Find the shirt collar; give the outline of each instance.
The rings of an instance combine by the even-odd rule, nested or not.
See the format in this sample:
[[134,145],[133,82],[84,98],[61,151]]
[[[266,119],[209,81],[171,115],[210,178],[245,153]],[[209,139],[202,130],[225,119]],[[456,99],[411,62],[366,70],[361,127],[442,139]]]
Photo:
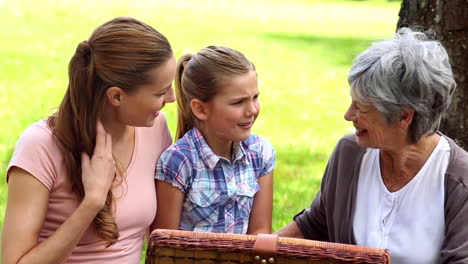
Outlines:
[[[228,160],[215,154],[208,145],[200,131],[196,128],[193,128],[191,132],[191,136],[194,143],[196,149],[199,153],[201,158],[208,167],[209,169],[213,170],[221,159]],[[246,158],[247,156],[245,151],[241,142],[234,142],[233,147],[233,163],[241,160],[245,160],[247,162]]]
[[245,158],[247,157],[246,152],[242,143],[243,142],[234,142],[233,145],[233,162],[241,161],[244,160],[247,164],[248,162],[249,161]]

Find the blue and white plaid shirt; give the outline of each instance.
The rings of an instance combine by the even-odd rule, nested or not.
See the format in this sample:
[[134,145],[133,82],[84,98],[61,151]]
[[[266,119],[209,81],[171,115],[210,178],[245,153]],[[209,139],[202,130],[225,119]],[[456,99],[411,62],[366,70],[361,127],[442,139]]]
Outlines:
[[165,181],[180,189],[185,195],[180,225],[180,229],[185,230],[208,232],[245,234],[248,228],[249,218],[255,193],[259,190],[258,177],[268,174],[274,169],[276,160],[274,150],[271,144],[259,136],[252,134],[247,140],[233,144],[233,162],[213,153],[198,129],[194,128],[186,133],[182,138],[168,148],[161,156],[156,169],[156,179]]

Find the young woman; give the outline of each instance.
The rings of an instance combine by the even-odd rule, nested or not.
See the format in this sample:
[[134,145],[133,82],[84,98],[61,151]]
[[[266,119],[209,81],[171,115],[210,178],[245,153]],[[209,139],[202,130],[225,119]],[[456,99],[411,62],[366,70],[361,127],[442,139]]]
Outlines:
[[172,83],[175,75],[176,63],[170,44],[162,34],[143,22],[127,17],[119,17],[103,24],[94,31],[88,40],[79,43],[69,65],[69,85],[58,111],[53,115],[30,126],[20,137],[8,168],[7,177],[9,192],[2,237],[1,263],[139,263],[144,237],[156,214],[156,198],[154,182],[154,166],[161,152],[171,144],[171,138],[164,116],[160,111],[166,103],[175,101]]

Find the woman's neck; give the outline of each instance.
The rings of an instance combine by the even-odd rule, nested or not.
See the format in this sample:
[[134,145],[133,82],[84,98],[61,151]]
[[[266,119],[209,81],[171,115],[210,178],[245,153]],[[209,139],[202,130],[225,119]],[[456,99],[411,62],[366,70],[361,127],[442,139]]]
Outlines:
[[135,127],[127,125],[119,121],[113,111],[110,109],[104,112],[101,118],[104,128],[112,137],[112,151],[119,175],[124,175],[131,162],[135,145]]
[[402,146],[398,149],[394,148],[392,150],[384,149],[380,152],[380,165],[382,178],[388,190],[392,192],[400,190],[414,178],[424,165],[439,142],[440,136],[436,134],[431,134],[433,135],[423,136],[416,144],[409,144]]
[[221,157],[223,157],[231,161],[232,161],[232,153],[233,141],[227,140],[222,139],[222,135],[217,135],[216,132],[210,131],[209,129],[205,129],[201,124],[198,128],[199,132],[200,131],[211,150],[217,155]]
[[115,114],[112,110],[113,109],[106,109],[102,115],[101,117],[101,121],[106,132],[110,134],[112,137],[112,142],[115,143],[123,141],[126,141],[134,135],[134,127],[126,125],[118,120]]

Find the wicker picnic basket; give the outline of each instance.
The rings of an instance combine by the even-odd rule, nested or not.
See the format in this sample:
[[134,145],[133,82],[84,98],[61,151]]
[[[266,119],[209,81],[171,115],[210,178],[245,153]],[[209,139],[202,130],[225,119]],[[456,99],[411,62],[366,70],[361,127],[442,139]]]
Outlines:
[[281,264],[354,263],[390,263],[389,251],[366,247],[333,243],[329,243],[310,240],[279,237],[275,235],[248,235],[207,233],[158,229],[152,232],[146,255],[146,264],[212,264],[216,263],[225,264],[266,264],[270,263]]

